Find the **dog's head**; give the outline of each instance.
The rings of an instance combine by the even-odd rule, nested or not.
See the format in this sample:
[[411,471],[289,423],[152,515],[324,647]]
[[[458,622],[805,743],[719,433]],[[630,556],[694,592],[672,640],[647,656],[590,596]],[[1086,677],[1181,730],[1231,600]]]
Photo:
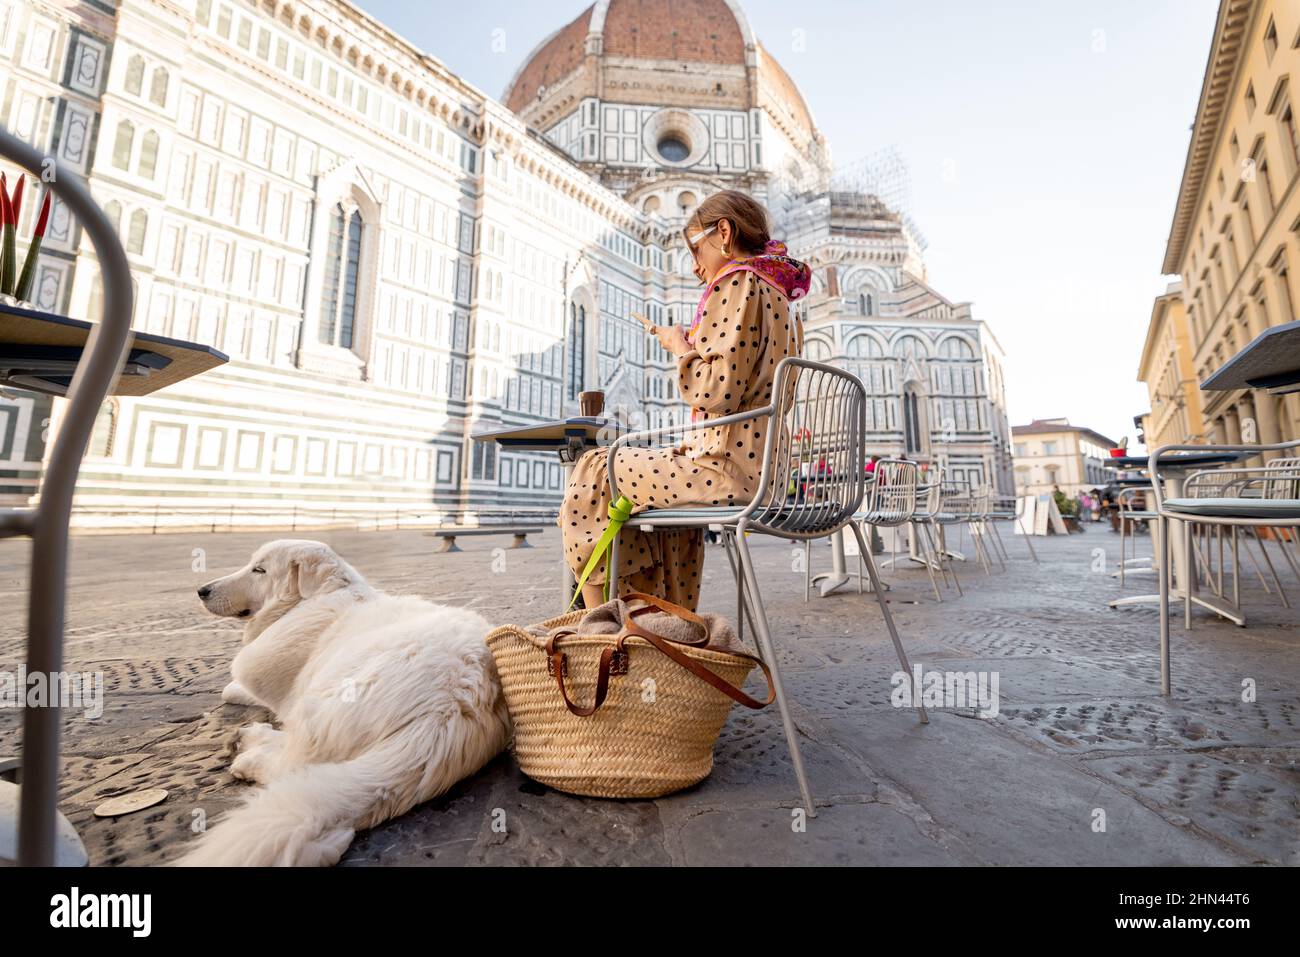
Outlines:
[[222,617],[250,618],[272,605],[285,610],[303,600],[360,583],[361,579],[331,548],[320,542],[301,540],[278,540],[263,545],[255,552],[247,565],[232,574],[211,581],[197,588],[198,595],[209,612]]

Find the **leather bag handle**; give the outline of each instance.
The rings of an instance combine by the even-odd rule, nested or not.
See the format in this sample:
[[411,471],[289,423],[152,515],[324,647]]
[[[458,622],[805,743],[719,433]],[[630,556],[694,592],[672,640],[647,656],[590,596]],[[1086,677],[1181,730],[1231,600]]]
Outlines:
[[[614,644],[602,650],[598,665],[597,682],[593,704],[589,707],[578,706],[569,698],[565,684],[567,658],[558,646],[558,639],[575,632],[558,630],[547,642],[548,671],[554,676],[561,695],[569,711],[579,717],[590,717],[602,706],[608,695],[610,676],[627,673],[630,657],[625,648],[626,638],[634,636],[644,639],[672,661],[738,703],[755,710],[763,708],[775,701],[775,690],[770,670],[761,658],[742,652],[726,652],[755,663],[763,672],[768,688],[767,700],[759,701],[683,653],[675,646],[706,647],[710,637],[707,623],[694,612],[658,597],[633,591],[624,596],[626,601],[639,600],[646,604],[642,607],[630,610],[624,627],[614,638]],[[699,628],[699,638],[679,642],[654,633],[636,623],[635,617],[650,611],[661,611],[678,617]]]

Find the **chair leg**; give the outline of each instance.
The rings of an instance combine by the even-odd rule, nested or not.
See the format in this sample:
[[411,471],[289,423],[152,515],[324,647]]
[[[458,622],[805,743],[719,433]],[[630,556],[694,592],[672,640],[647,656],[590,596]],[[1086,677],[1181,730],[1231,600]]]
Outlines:
[[937,601],[942,602],[942,596],[934,572],[933,562],[934,558],[931,549],[925,540],[928,536],[920,535],[920,529],[924,527],[914,522],[909,524],[909,535],[911,539],[910,544],[915,543],[918,551],[922,554],[928,575]]
[[1169,598],[1171,571],[1170,521],[1162,516],[1157,519],[1160,532],[1160,565],[1158,573],[1159,583],[1159,645],[1161,680],[1161,694],[1168,697],[1171,693],[1169,643]]
[[1256,529],[1252,527],[1248,531],[1250,537],[1254,539],[1267,566],[1271,577],[1277,590],[1282,604],[1284,608],[1290,609],[1291,605],[1283,590],[1281,583],[1271,559],[1268,554],[1265,541],[1260,538]]
[[1192,626],[1192,608],[1191,595],[1193,586],[1196,580],[1196,570],[1192,563],[1191,543],[1192,539],[1192,522],[1183,522],[1182,546],[1183,550],[1183,568],[1187,580],[1183,583],[1184,623],[1185,630],[1190,630]]
[[[1282,531],[1280,528],[1277,533],[1279,546],[1280,551],[1295,576],[1300,580],[1300,568],[1287,545],[1287,541],[1280,536]],[[1295,530],[1291,530],[1293,536]]]
[[[928,547],[931,557],[942,577],[942,582],[945,587],[949,587],[949,568],[944,553],[940,550],[938,536],[933,525],[926,522],[923,526]],[[960,589],[956,581],[955,575],[952,575],[951,587],[957,587],[960,595]]]
[[756,607],[755,634],[760,654],[768,664],[771,672],[773,685],[785,732],[792,762],[806,812],[809,817],[816,817],[816,809],[808,783],[799,748],[796,728],[790,710],[782,679],[778,657],[771,636],[765,609],[754,566],[744,534],[745,528],[743,518],[737,528],[736,539],[740,568],[746,583],[746,588]]
[[[858,564],[858,569],[857,573],[859,594],[864,593],[864,586],[862,568],[864,564],[860,555],[860,560]],[[869,544],[871,536],[867,532],[866,537]],[[867,527],[864,519],[863,524],[863,528]]]
[[1021,536],[1025,541],[1032,559],[1035,563],[1039,563],[1038,557],[1032,543],[1032,536],[1026,531],[1021,519],[1017,516],[1016,523],[1021,532]]
[[811,570],[811,538],[805,541],[804,557],[805,559],[805,603],[809,603],[811,592],[812,579]]
[[972,535],[972,547],[975,551],[977,557],[987,576],[991,576],[991,567],[983,539],[982,533],[977,534],[976,527],[976,523],[972,521],[967,523]]
[[996,520],[988,520],[987,525],[991,531],[993,544],[998,554],[999,564],[1004,572],[1006,569],[1006,563],[1010,558],[1000,534]]
[[1234,607],[1240,608],[1241,597],[1240,592],[1240,556],[1238,532],[1238,527],[1234,525],[1231,528],[1231,549],[1233,565],[1233,603]]
[[757,634],[757,630],[754,624],[755,617],[750,599],[746,589],[740,586],[743,581],[736,553],[735,538],[733,533],[729,530],[723,529],[723,541],[733,578],[737,583],[737,616],[739,637],[743,642],[745,618],[749,620],[750,630]]
[[1126,560],[1125,555],[1125,529],[1126,523],[1121,514],[1119,522],[1120,530],[1120,560],[1119,575],[1122,590],[1125,586],[1126,569],[1125,564]]
[[946,567],[952,577],[954,585],[960,597],[965,595],[958,577],[955,564],[948,552],[946,545],[946,537],[943,525],[936,525],[937,550],[942,568]]
[[[872,557],[862,542],[861,530],[854,524],[854,532],[858,536],[859,544],[867,558],[866,565],[873,589],[901,665],[909,679],[909,683],[913,682],[914,676],[888,605],[880,579]],[[921,723],[926,724],[930,722],[917,688],[912,686],[913,700],[918,702],[918,714]]]

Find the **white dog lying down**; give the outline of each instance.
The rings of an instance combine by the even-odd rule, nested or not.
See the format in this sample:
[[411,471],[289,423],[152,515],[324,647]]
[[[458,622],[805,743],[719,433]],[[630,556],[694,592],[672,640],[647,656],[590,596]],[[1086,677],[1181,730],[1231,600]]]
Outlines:
[[248,618],[243,646],[232,662],[233,681],[221,695],[226,702],[269,706],[283,726],[254,723],[241,729],[232,775],[266,786],[229,814],[177,863],[188,865],[331,865],[338,861],[358,831],[400,815],[479,770],[505,747],[511,726],[493,660],[484,642],[490,624],[475,612],[377,592],[324,543],[284,539],[261,546],[246,567],[197,589],[206,609],[219,616]]

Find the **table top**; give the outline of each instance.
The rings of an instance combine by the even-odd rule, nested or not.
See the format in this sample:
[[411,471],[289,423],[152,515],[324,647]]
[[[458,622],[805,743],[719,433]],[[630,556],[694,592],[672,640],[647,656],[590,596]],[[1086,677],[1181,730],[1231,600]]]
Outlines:
[[554,450],[576,444],[594,447],[618,437],[625,429],[620,422],[597,417],[578,416],[569,418],[473,434],[472,439],[476,441],[493,440],[503,447],[524,451]]
[[1264,331],[1224,364],[1200,385],[1201,390],[1220,391],[1247,388],[1266,389],[1277,392],[1288,392],[1300,389],[1300,321],[1293,321]]
[[[93,323],[0,303],[0,385],[57,396],[66,395],[73,372],[84,351]],[[229,357],[210,346],[132,331],[126,365],[109,394],[119,396],[141,396],[149,394],[227,362]]]
[[[1167,453],[1158,460],[1158,464],[1162,469],[1173,470],[1191,469],[1236,462],[1249,457],[1256,453],[1244,452],[1216,452],[1194,453]],[[1124,456],[1110,459],[1107,468],[1120,470],[1133,469],[1145,469],[1149,462],[1149,456]]]

